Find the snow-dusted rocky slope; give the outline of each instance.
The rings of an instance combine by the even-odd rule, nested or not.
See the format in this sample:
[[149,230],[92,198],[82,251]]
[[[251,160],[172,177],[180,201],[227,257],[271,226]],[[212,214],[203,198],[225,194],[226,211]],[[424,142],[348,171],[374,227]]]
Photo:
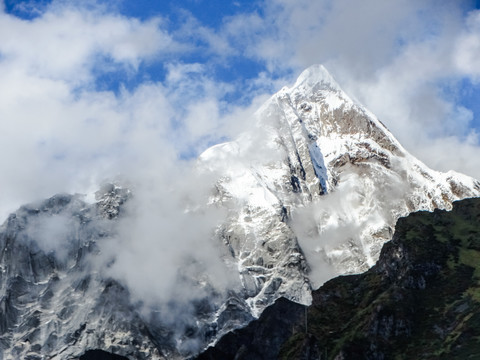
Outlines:
[[[27,359],[31,360],[48,359],[76,359],[88,349],[101,349],[127,356],[133,359],[156,359],[175,358],[176,351],[171,332],[155,322],[147,323],[132,306],[129,291],[113,279],[106,277],[100,271],[106,268],[98,262],[99,242],[115,233],[115,222],[122,205],[131,194],[128,190],[111,185],[98,192],[98,201],[95,205],[84,202],[83,196],[62,194],[39,203],[23,206],[8,218],[0,228],[0,359]],[[44,239],[37,241],[46,234],[57,235],[48,242]]]
[[[231,293],[222,306],[199,301],[195,308],[199,318],[193,318],[180,335],[135,307],[130,299],[129,289],[103,273],[105,257],[98,255],[100,242],[115,235],[123,204],[132,195],[126,190],[114,185],[100,190],[96,204],[85,203],[79,196],[59,195],[44,202],[22,207],[0,227],[0,357],[7,359],[76,359],[88,349],[100,349],[137,359],[154,359],[183,357],[176,349],[190,337],[195,337],[201,347],[230,328],[245,323],[281,295],[307,305],[311,300],[311,289],[334,275],[363,271],[374,263],[384,242],[390,239],[396,219],[412,211],[451,207],[451,201],[480,195],[480,184],[469,177],[452,172],[440,173],[430,169],[410,155],[375,117],[345,94],[322,66],[313,66],[305,71],[291,88],[285,88],[275,95],[257,112],[255,125],[235,141],[215,146],[203,153],[198,160],[198,171],[221,174],[212,189],[209,205],[227,209],[228,219],[216,232],[219,242],[229,250],[226,260],[237,264],[244,289]],[[42,240],[42,247],[38,246],[37,236],[47,233],[51,238]],[[67,248],[57,242],[68,241]]]

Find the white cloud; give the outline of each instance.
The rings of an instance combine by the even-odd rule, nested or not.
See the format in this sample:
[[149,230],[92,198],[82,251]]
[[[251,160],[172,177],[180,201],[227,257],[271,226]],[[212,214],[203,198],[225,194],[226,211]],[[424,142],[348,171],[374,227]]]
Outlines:
[[26,21],[4,13],[0,15],[0,47],[3,65],[12,64],[16,69],[20,69],[30,76],[57,79],[77,84],[92,80],[92,67],[102,65],[103,58],[107,62],[135,70],[141,61],[157,55],[174,45],[170,36],[160,29],[161,19],[153,19],[142,23],[135,19],[129,19],[116,15],[98,13],[94,11],[80,10],[62,6],[45,13],[31,21]]
[[480,74],[480,65],[478,61],[480,54],[480,11],[472,11],[466,19],[466,28],[456,41],[455,48],[453,52],[453,58],[454,62],[461,74],[471,77],[478,82]]

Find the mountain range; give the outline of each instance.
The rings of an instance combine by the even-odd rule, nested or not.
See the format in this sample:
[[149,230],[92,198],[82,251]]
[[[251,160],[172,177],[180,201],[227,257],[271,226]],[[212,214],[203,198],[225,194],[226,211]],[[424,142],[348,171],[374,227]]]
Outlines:
[[[121,220],[129,216],[128,206],[135,197],[135,190],[117,183],[105,184],[97,191],[95,202],[89,202],[81,195],[58,194],[44,201],[23,206],[8,217],[0,229],[0,354],[6,359],[95,359],[108,353],[133,359],[179,359],[195,355],[209,344],[213,345],[225,334],[273,311],[268,306],[294,302],[291,315],[293,339],[284,339],[292,346],[281,348],[289,354],[324,350],[348,354],[348,347],[342,348],[334,337],[325,345],[318,332],[300,332],[296,322],[308,304],[318,305],[317,288],[333,277],[367,271],[379,258],[382,247],[404,223],[395,224],[399,218],[420,210],[451,209],[454,201],[480,195],[480,182],[452,171],[443,173],[432,170],[408,153],[377,118],[345,93],[322,65],[315,65],[304,71],[292,86],[281,89],[257,111],[252,127],[231,142],[216,145],[202,153],[195,164],[198,173],[213,176],[208,203],[198,205],[199,210],[215,208],[226,212],[226,218],[212,233],[212,240],[220,249],[221,261],[230,264],[241,285],[219,290],[207,277],[190,280],[191,286],[203,290],[189,305],[188,316],[165,323],[165,312],[184,306],[169,302],[158,309],[148,309],[136,298],[127,284],[111,275],[108,269],[120,265],[117,258],[105,256],[105,246],[122,231]],[[347,276],[352,282],[338,290],[347,294],[365,281]],[[322,311],[308,310],[317,318]],[[382,283],[383,274],[371,281]]]

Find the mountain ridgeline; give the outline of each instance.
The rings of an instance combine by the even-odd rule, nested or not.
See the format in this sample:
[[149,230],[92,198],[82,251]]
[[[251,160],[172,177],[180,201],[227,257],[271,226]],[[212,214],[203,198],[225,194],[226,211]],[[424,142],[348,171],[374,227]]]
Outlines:
[[[469,310],[477,304],[474,290],[465,303],[455,298],[437,299],[434,308],[443,311],[444,320],[436,323],[433,331],[427,323],[416,323],[415,305],[428,306],[429,285],[451,271],[462,272],[465,282],[448,282],[451,296],[460,296],[471,287],[468,282],[477,276],[473,265],[477,251],[468,244],[468,215],[451,238],[434,231],[441,225],[419,228],[419,238],[412,239],[405,220],[396,220],[418,210],[451,209],[453,201],[480,196],[480,182],[453,171],[445,173],[434,171],[409,154],[378,119],[365,108],[348,97],[323,66],[317,64],[305,70],[291,87],[284,87],[256,112],[250,128],[230,142],[216,145],[199,155],[194,173],[209,179],[208,200],[177,212],[188,219],[173,232],[164,233],[161,226],[148,233],[164,252],[162,259],[167,259],[172,248],[182,263],[161,262],[141,240],[146,222],[155,223],[165,215],[147,195],[147,219],[133,219],[142,194],[119,184],[106,184],[97,192],[95,201],[86,201],[85,196],[63,194],[24,206],[9,216],[0,229],[0,359],[92,359],[105,356],[134,359],[184,359],[197,355],[210,344],[218,345],[203,356],[213,353],[254,359],[258,350],[258,358],[303,358],[347,356],[357,350],[379,359],[397,345],[412,343],[417,330],[441,343],[436,350],[455,353],[469,332],[461,330],[477,318]],[[220,225],[198,233],[192,224],[205,223],[192,213],[209,213],[212,209],[225,215]],[[125,280],[141,259],[131,262],[130,253],[147,257],[155,264],[129,282]],[[177,239],[187,236],[206,236],[212,251],[184,246]],[[373,269],[362,275],[339,277],[311,293],[334,276],[364,272],[376,263],[384,243],[396,232],[395,240],[383,249],[382,258]],[[207,276],[205,263],[220,264],[222,281]],[[414,256],[444,256],[424,262],[425,269],[411,265]],[[142,298],[132,287],[139,282],[147,295]],[[171,291],[160,283],[168,278],[177,288]],[[261,316],[242,332],[230,333]],[[355,320],[355,326],[337,327]],[[437,210],[432,216],[449,217]],[[402,246],[396,248],[403,235],[407,234]],[[250,345],[242,345],[256,333]],[[379,303],[384,298],[397,302]],[[304,306],[312,304],[306,315]],[[241,345],[239,350],[229,340]],[[393,248],[395,257],[388,260]],[[333,286],[331,294],[323,292]]]
[[479,359],[480,348],[480,199],[467,199],[454,203],[452,211],[417,212],[399,220],[392,240],[384,245],[376,265],[363,274],[342,276],[330,280],[312,294],[312,304],[306,307],[282,298],[263,312],[259,319],[254,321],[244,328],[231,332],[197,358],[198,360],[231,359],[241,360],[294,359],[314,360],[323,359]]

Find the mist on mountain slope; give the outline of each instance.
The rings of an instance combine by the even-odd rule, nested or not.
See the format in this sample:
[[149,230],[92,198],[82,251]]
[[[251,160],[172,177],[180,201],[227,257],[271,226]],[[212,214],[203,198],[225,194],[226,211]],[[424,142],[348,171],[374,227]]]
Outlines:
[[[137,309],[147,321],[158,321],[174,332],[177,340],[184,338],[178,348],[187,353],[198,351],[204,344],[193,336],[184,340],[185,334],[188,328],[195,325],[198,310],[195,305],[204,302],[210,303],[207,308],[218,309],[228,296],[228,291],[239,290],[241,286],[236,265],[221,238],[215,234],[227,215],[223,209],[205,206],[211,193],[212,179],[191,169],[177,169],[179,173],[155,177],[147,183],[136,184],[132,196],[125,205],[115,230],[115,235],[100,244],[101,259],[105,276],[111,277],[126,286]],[[195,187],[191,186],[192,177],[196,179]]]
[[[405,196],[407,185],[399,180],[395,182],[391,179],[392,183],[377,184],[375,179],[370,179],[370,186],[363,188],[363,183],[360,179],[360,175],[352,174],[344,179],[333,192],[304,207],[295,210],[292,216],[292,225],[298,238],[299,244],[306,256],[311,270],[308,276],[314,289],[318,288],[326,281],[340,274],[338,270],[331,262],[327,255],[334,253],[339,249],[341,245],[349,244],[362,247],[362,236],[367,229],[374,227],[378,224],[388,224],[394,221],[392,212],[393,204],[399,203]],[[376,259],[368,258],[370,267]]]

